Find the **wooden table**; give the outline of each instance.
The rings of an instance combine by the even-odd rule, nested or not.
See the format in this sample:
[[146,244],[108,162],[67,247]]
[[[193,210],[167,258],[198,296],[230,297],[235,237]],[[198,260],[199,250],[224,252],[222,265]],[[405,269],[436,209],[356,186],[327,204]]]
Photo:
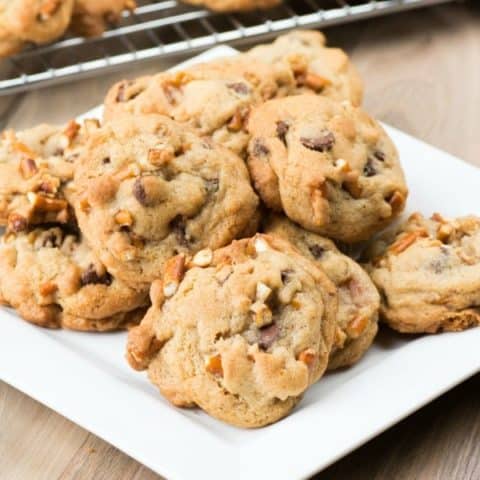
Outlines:
[[[332,29],[328,31],[331,43],[340,45],[349,51],[367,81],[366,108],[380,119],[471,162],[480,165],[480,7],[478,0],[465,4],[453,4]],[[477,375],[318,475],[317,480],[338,479],[409,479],[480,480],[480,375]],[[99,479],[110,480],[153,480],[159,477],[110,445],[0,381],[0,479],[5,480]],[[16,99],[8,110],[6,98],[0,98],[0,119],[8,118],[8,125],[17,128],[29,127],[39,122],[63,122],[100,102],[108,86],[123,74],[116,75],[35,92]],[[154,71],[160,66],[151,64],[142,68],[142,72]]]

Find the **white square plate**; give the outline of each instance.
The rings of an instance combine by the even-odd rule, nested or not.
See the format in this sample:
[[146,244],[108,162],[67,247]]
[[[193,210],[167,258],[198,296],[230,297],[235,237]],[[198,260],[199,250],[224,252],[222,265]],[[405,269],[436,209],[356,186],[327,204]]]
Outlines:
[[[169,405],[143,375],[131,370],[124,359],[125,333],[90,334],[40,329],[20,320],[13,312],[3,308],[0,312],[2,331],[0,338],[0,378],[104,439],[160,474],[172,479],[207,478],[212,479],[288,479],[304,477],[322,469],[462,381],[480,370],[480,328],[458,333],[408,339],[384,331],[362,361],[348,370],[327,375],[307,393],[302,403],[289,417],[269,427],[249,431],[230,427],[196,410],[179,410]],[[439,211],[447,215],[473,214],[479,200],[480,170],[392,128],[387,128],[399,149],[411,192],[408,203],[408,211],[419,210],[427,215]],[[234,54],[234,50],[221,46],[195,59],[206,60]]]

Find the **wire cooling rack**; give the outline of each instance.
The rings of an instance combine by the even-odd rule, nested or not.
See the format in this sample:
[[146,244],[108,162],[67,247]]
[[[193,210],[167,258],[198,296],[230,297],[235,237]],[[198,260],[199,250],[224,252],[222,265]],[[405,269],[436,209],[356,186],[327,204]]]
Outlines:
[[216,14],[203,9],[193,8],[173,0],[154,1],[150,0],[139,0],[137,10],[124,15],[120,25],[105,32],[101,37],[88,39],[80,38],[66,38],[47,46],[30,48],[13,57],[0,61],[0,95],[6,95],[76,79],[94,76],[153,58],[159,58],[199,51],[223,43],[237,44],[243,42],[266,39],[289,29],[301,27],[317,28],[434,4],[445,3],[452,0],[287,0],[279,7],[266,11],[241,14]]

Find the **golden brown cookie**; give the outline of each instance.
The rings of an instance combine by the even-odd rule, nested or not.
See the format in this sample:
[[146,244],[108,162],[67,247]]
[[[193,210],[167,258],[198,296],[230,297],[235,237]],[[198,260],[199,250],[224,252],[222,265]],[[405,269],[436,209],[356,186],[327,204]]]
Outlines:
[[[45,43],[53,40],[63,35],[67,28],[70,22],[74,0],[0,0],[0,31],[8,32],[9,38],[14,42],[31,42],[39,44]],[[4,49],[0,47],[0,51]]]
[[203,250],[192,258],[176,256],[166,264],[162,279],[154,282],[151,291],[152,306],[140,326],[130,331],[126,356],[134,369],[148,369],[150,379],[167,399],[177,406],[186,407],[198,405],[212,416],[237,426],[258,427],[274,422],[287,415],[298,402],[306,389],[322,375],[326,368],[335,328],[336,290],[325,274],[312,262],[299,254],[289,243],[281,239],[259,234],[252,238],[234,242],[229,246],[216,251]]
[[407,194],[407,188],[396,148],[382,127],[366,113],[347,102],[339,103],[325,97],[309,95],[300,95],[269,101],[253,110],[248,121],[247,129],[251,135],[247,162],[254,185],[266,205],[275,211],[282,211],[291,219],[311,231],[346,242],[354,242],[368,239],[376,232],[387,225],[403,210]]
[[273,43],[257,46],[248,51],[247,55],[253,59],[274,65],[282,64],[291,70],[296,82],[296,93],[315,93],[339,101],[348,100],[355,106],[361,105],[363,96],[363,82],[359,74],[345,52],[338,48],[327,47],[325,37],[321,32],[306,30],[297,30],[278,37]]
[[337,315],[335,339],[328,365],[329,370],[352,365],[360,359],[372,344],[378,330],[378,315],[380,299],[376,289],[366,272],[353,260],[339,251],[333,242],[328,239],[307,231],[296,225],[283,216],[271,215],[264,220],[264,230],[267,234],[279,236],[291,242],[304,255],[319,265],[338,289],[338,311]]
[[164,262],[170,257],[179,253],[190,254],[207,247],[216,248],[227,244],[240,235],[255,221],[258,200],[250,184],[247,170],[241,159],[229,150],[215,144],[208,139],[199,137],[188,129],[164,116],[148,115],[144,116],[124,116],[108,123],[91,135],[77,168],[75,178],[75,209],[80,227],[95,252],[111,273],[131,285],[142,288],[156,278]]
[[65,224],[72,221],[72,211],[67,200],[70,184],[73,179],[75,164],[88,134],[99,127],[97,120],[87,120],[81,125],[73,121],[61,127],[44,124],[21,132],[7,130],[0,135],[0,225],[7,226],[10,231],[17,232],[25,231],[29,226],[52,222]]
[[434,333],[444,331],[459,331],[471,327],[480,325],[480,218],[471,216],[449,220],[436,213],[430,220],[418,213],[414,213],[405,224],[376,241],[369,253],[372,258],[369,268],[370,275],[381,294],[381,316],[390,327],[403,333]]
[[142,77],[136,80],[123,81],[113,86],[106,97],[104,117],[107,121],[118,117],[123,114],[162,114],[190,127],[200,134],[209,136],[216,142],[241,154],[245,152],[249,137],[245,129],[245,123],[251,108],[262,103],[267,99],[285,95],[293,91],[294,79],[286,68],[275,68],[243,56],[239,56],[214,62],[198,65],[185,70],[161,73],[152,77]]
[[147,304],[146,293],[130,288],[110,275],[93,254],[88,246],[78,233],[58,227],[47,228],[39,228],[19,234],[7,233],[3,238],[0,247],[0,290],[3,301],[16,309],[21,317],[30,322],[43,327],[56,328],[62,327],[76,330],[103,331],[124,328],[139,321],[142,314],[141,308]]

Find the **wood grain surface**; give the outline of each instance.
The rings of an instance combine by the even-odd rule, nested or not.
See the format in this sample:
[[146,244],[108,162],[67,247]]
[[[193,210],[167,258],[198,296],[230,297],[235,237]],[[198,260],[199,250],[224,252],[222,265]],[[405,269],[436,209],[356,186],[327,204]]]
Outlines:
[[[342,46],[349,52],[366,80],[366,108],[382,120],[480,167],[480,2],[475,1],[441,6],[329,29],[327,33],[331,44]],[[480,375],[477,375],[316,476],[315,479],[392,480],[480,480]],[[0,480],[7,480],[154,480],[160,477],[108,444],[4,383],[0,382]],[[0,129],[5,127],[24,128],[43,122],[61,123],[98,104],[111,83],[125,76],[134,76],[168,67],[167,63],[149,63],[135,70],[43,90],[12,98],[0,97]]]

